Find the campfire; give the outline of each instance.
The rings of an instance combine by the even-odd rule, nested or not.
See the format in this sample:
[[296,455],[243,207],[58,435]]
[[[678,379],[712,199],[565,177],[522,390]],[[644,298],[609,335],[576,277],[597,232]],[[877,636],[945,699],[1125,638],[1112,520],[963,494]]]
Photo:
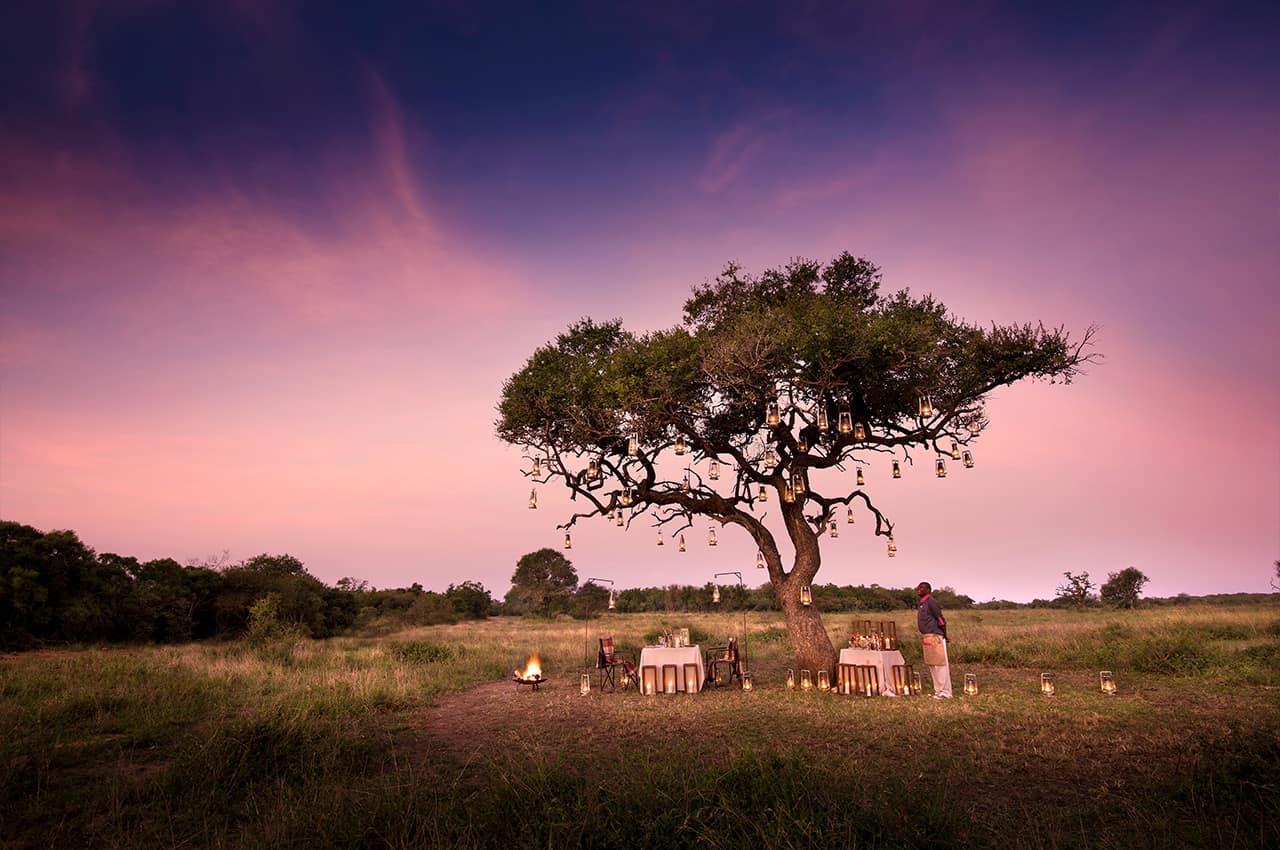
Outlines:
[[520,685],[530,685],[533,691],[538,691],[538,685],[545,680],[542,674],[539,656],[535,653],[530,656],[523,670],[517,669],[513,671],[513,679],[518,690]]

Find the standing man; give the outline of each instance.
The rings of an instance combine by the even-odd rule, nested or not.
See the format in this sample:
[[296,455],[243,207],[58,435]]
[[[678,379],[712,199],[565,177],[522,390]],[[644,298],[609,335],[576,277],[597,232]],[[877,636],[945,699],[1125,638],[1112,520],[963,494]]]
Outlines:
[[947,651],[947,628],[939,603],[931,596],[932,588],[928,582],[922,582],[915,588],[920,600],[917,614],[918,628],[922,634],[924,664],[929,668],[933,685],[935,699],[952,698],[952,692]]

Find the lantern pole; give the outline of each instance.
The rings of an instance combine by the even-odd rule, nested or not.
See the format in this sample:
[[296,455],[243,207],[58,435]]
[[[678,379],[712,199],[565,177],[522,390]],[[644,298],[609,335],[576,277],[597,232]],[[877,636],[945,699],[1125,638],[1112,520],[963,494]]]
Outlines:
[[[588,633],[591,616],[590,613],[590,602],[588,598],[584,605],[584,669],[589,669],[589,637]],[[615,608],[612,586],[615,583],[611,579],[591,577],[585,580],[584,585],[596,582],[602,582],[611,584],[609,606],[611,610]]]
[[[733,575],[737,577],[739,586],[743,592],[743,627],[741,651],[744,660],[746,655],[746,629],[747,631],[746,621],[745,588],[742,575],[739,571],[728,571],[714,574],[713,579],[725,575]],[[745,663],[741,666],[745,667]]]

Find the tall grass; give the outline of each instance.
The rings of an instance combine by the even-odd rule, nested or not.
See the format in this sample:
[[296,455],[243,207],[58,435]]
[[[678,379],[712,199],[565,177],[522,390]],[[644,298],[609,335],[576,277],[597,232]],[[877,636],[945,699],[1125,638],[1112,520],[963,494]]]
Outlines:
[[[1275,846],[1280,843],[1280,702],[1275,691],[1278,609],[1213,607],[1131,612],[951,611],[953,675],[976,669],[983,687],[979,697],[942,704],[913,698],[881,701],[788,693],[779,687],[790,650],[781,622],[768,613],[748,614],[744,647],[760,687],[755,694],[718,690],[679,700],[645,699],[628,693],[572,695],[577,670],[593,665],[597,637],[611,634],[622,648],[638,649],[657,629],[685,626],[715,642],[743,633],[742,614],[601,615],[588,622],[502,619],[414,629],[389,636],[34,654],[0,658],[0,846],[423,847],[593,846],[828,847],[1004,846],[1035,847]],[[545,695],[517,695],[505,686],[451,714],[455,693],[504,679],[536,651],[550,680]],[[1061,692],[1053,701],[1040,697],[1034,685],[1041,669],[1058,671]],[[1097,693],[1096,670],[1115,669],[1122,696],[1109,701]],[[827,616],[832,638],[842,645],[856,613]],[[920,662],[917,642],[903,640],[908,662]],[[913,615],[898,615],[901,634],[910,636]]]

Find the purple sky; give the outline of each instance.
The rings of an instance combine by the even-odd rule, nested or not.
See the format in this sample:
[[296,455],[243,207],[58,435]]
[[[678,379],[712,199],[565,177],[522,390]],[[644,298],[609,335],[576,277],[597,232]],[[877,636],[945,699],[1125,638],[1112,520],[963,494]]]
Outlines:
[[[530,512],[518,452],[492,435],[501,384],[534,350],[579,317],[622,318],[633,331],[676,325],[686,295],[733,259],[755,272],[799,256],[825,260],[846,249],[880,264],[887,288],[933,293],[967,321],[1062,323],[1077,334],[1097,322],[1103,362],[1072,386],[1020,385],[996,393],[974,468],[937,481],[923,464],[891,483],[883,460],[872,462],[872,495],[897,525],[898,557],[890,561],[864,524],[827,543],[818,582],[951,585],[979,599],[1051,597],[1064,569],[1104,577],[1132,564],[1151,577],[1147,595],[1266,590],[1280,551],[1280,309],[1277,298],[1280,52],[1274,6],[1161,4],[1160,9],[896,3],[832,15],[813,6],[646,4],[643,13],[564,7],[555,14],[392,3],[378,16],[344,3],[231,2],[209,7],[142,1],[26,4],[0,38],[0,516],[46,529],[71,528],[98,551],[181,559],[291,552],[326,582],[353,575],[381,587],[479,580],[500,597],[521,554],[560,543],[568,499],[547,486]],[[619,587],[704,581],[733,569],[757,585],[753,543],[730,530],[709,550],[702,525],[683,556],[642,525],[626,532],[602,525],[574,531],[578,575],[612,578]]]

